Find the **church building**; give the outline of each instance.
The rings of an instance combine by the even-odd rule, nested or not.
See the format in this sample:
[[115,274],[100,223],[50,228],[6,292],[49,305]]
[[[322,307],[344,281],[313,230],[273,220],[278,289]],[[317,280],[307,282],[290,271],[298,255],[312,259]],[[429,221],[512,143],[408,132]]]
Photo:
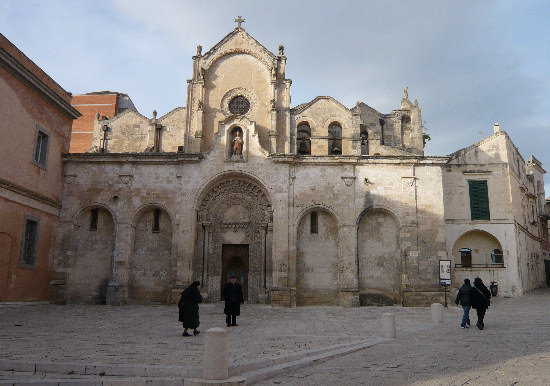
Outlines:
[[148,118],[131,108],[107,119],[98,116],[94,123],[92,148],[84,153],[65,155],[63,198],[54,263],[53,295],[58,301],[117,304],[172,304],[182,290],[194,280],[201,280],[203,295],[209,302],[218,302],[228,277],[235,274],[241,282],[248,302],[286,306],[323,305],[355,306],[377,304],[427,305],[444,299],[439,280],[439,260],[451,260],[452,289],[460,286],[464,278],[480,277],[488,284],[495,281],[500,295],[517,296],[544,284],[543,242],[549,240],[542,165],[533,155],[525,161],[507,134],[496,125],[492,136],[448,156],[424,156],[426,136],[423,132],[420,104],[409,99],[407,87],[395,110],[382,114],[362,101],[349,108],[328,95],[293,107],[290,95],[292,81],[287,77],[284,46],[272,53],[243,29],[239,16],[237,27],[206,53],[198,45],[186,94],[187,104],[163,116]]

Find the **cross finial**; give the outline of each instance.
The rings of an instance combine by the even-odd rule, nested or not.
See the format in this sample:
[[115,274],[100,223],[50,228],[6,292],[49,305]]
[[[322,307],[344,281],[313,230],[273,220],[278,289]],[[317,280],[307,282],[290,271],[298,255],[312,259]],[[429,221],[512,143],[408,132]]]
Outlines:
[[245,19],[241,16],[239,15],[237,19],[233,20],[238,23],[238,25],[237,29],[242,29],[241,24],[245,22]]

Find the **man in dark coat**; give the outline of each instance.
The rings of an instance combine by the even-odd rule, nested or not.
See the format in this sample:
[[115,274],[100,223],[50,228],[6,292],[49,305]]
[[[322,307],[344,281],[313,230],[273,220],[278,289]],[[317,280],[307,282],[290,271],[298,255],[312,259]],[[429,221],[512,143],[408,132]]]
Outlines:
[[471,306],[476,309],[477,313],[478,320],[476,326],[482,331],[484,327],[484,319],[485,313],[490,304],[490,300],[491,296],[490,292],[484,284],[482,280],[479,277],[474,279],[474,285],[472,289],[471,298]]
[[458,306],[459,302],[464,309],[463,317],[461,323],[461,328],[469,328],[470,324],[469,313],[471,305],[471,300],[472,288],[470,284],[470,279],[464,279],[464,283],[462,287],[458,290],[457,296],[454,303]]
[[182,324],[184,329],[182,336],[192,336],[188,333],[188,329],[193,329],[193,334],[196,335],[200,333],[197,329],[200,324],[199,317],[199,307],[198,303],[202,302],[202,297],[199,291],[200,285],[200,281],[194,281],[187,289],[183,291],[180,299],[178,303],[179,313],[179,320]]
[[224,312],[226,315],[226,321],[227,327],[236,326],[236,316],[240,316],[240,304],[244,304],[244,299],[243,295],[242,286],[236,282],[236,277],[231,275],[231,282],[226,284],[223,289],[222,296],[225,301],[225,305]]

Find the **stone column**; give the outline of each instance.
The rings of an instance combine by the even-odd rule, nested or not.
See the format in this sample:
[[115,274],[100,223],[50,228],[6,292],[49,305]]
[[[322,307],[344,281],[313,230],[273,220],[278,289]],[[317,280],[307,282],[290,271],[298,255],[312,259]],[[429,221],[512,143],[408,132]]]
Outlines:
[[269,150],[270,154],[274,154],[276,153],[277,145],[277,132],[274,130],[270,130],[269,133],[270,144],[270,148]]
[[[208,284],[209,280],[208,271],[208,264],[210,256],[211,229],[211,223],[209,222],[202,223],[203,229],[203,238],[204,238],[203,242],[202,251],[203,255],[202,264],[202,275],[203,281],[201,284],[201,289],[208,291]],[[208,292],[206,294],[206,299],[208,296]]]
[[113,253],[113,257],[111,269],[111,277],[107,288],[106,301],[106,305],[122,305],[128,303],[128,260],[132,249],[132,245],[134,229],[130,223],[122,222],[116,222],[116,232],[115,247]]
[[339,293],[339,306],[359,306],[359,295],[357,275],[356,264],[356,242],[357,228],[355,224],[344,224],[340,226],[338,236],[339,262],[339,266],[338,266],[340,274]]

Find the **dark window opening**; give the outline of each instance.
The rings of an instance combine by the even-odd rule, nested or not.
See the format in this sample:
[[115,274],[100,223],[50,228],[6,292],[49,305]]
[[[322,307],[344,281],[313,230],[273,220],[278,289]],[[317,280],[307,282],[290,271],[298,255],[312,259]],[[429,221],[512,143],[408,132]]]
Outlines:
[[38,166],[45,169],[47,165],[47,158],[49,143],[49,135],[42,129],[38,128],[36,133],[34,153],[33,162]]
[[503,264],[503,255],[502,251],[498,249],[494,249],[491,253],[491,260],[492,264]]
[[311,129],[308,123],[303,123],[298,126],[297,131],[297,154],[311,155]]
[[470,203],[471,215],[471,220],[490,220],[489,204],[488,189],[486,180],[468,180],[469,188]]
[[160,232],[160,221],[161,211],[159,208],[155,208],[153,212],[153,223],[152,232]]
[[38,235],[38,221],[33,220],[27,218],[25,222],[24,232],[20,257],[20,263],[23,267],[28,268],[33,268],[36,260],[37,247]]
[[90,220],[90,230],[94,230],[93,231],[97,230],[98,226],[98,217],[99,209],[97,208],[93,208],[95,209],[91,209],[90,215],[91,213]]
[[471,267],[472,265],[472,259],[471,250],[467,248],[462,248],[464,249],[460,249],[461,263],[462,267]]
[[385,121],[383,119],[379,119],[380,129],[381,127],[380,138],[380,145],[384,145],[385,144],[384,137],[384,129]]
[[312,212],[310,216],[310,233],[313,234],[317,234],[318,232],[318,217],[317,212]]
[[334,123],[329,126],[328,131],[328,155],[342,155],[342,128],[338,123]]
[[367,155],[369,154],[368,143],[368,132],[366,126],[362,125],[360,127],[360,131],[361,145],[360,143],[361,149],[361,155]]

